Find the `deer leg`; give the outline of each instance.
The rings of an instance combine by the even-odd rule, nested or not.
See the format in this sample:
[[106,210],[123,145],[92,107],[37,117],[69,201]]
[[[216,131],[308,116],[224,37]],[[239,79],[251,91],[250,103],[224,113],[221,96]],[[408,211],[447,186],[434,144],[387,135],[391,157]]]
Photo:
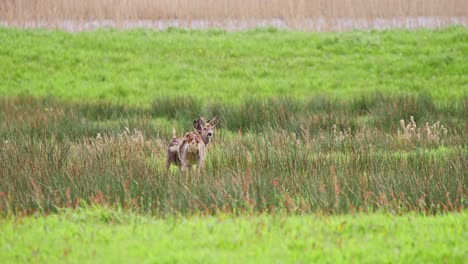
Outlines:
[[181,161],[181,174],[184,175],[185,175],[188,167],[188,162],[184,157]]
[[201,152],[197,161],[197,175],[198,177],[201,173],[202,168],[203,170],[204,164],[204,157],[205,159],[204,150],[202,153]]
[[167,152],[166,165],[166,173],[169,173],[169,171],[171,164],[179,165],[179,157],[177,152],[171,150],[171,148],[168,148]]
[[168,157],[166,161],[165,168],[166,175],[167,174],[169,173],[169,170],[171,163],[169,156]]

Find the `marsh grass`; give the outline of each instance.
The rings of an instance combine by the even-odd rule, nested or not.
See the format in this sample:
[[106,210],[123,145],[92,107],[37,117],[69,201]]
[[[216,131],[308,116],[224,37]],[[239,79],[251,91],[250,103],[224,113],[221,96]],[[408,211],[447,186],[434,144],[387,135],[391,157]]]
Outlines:
[[[380,210],[396,212],[417,211],[432,213],[464,210],[468,165],[466,117],[468,113],[467,100],[462,98],[459,104],[435,105],[427,95],[416,97],[388,97],[377,95],[344,101],[323,98],[320,102],[289,99],[254,99],[230,105],[208,102],[202,103],[191,97],[157,99],[151,107],[122,106],[117,103],[71,103],[49,98],[9,97],[0,99],[0,189],[2,214],[29,214],[33,212],[48,213],[63,207],[76,207],[86,203],[125,208],[158,215],[177,214],[210,214],[218,212],[281,212],[300,213],[321,211],[327,213],[341,213]],[[168,176],[163,173],[166,146],[174,126],[179,133],[191,130],[194,113],[200,113],[206,116],[217,114],[223,119],[208,152],[207,167],[201,178],[181,176],[174,167]],[[411,119],[418,124],[437,124],[439,130],[430,127],[432,134],[427,135],[427,127],[422,126],[421,136],[407,136],[399,121]]]
[[0,15],[5,18],[30,20],[59,19],[78,19],[82,20],[91,19],[171,19],[175,18],[192,19],[243,19],[256,18],[260,19],[271,18],[280,18],[297,19],[311,17],[385,17],[408,16],[438,16],[467,15],[462,8],[466,3],[457,0],[443,1],[438,0],[424,1],[419,0],[405,1],[400,0],[392,1],[380,1],[356,0],[348,1],[338,0],[326,1],[322,0],[314,1],[295,0],[283,1],[276,0],[272,1],[264,1],[260,0],[250,1],[243,0],[237,1],[224,0],[215,2],[206,0],[188,1],[170,1],[166,0],[152,1],[143,0],[131,1],[104,0],[94,1],[86,0],[78,2],[69,0],[32,0],[28,1],[22,0],[6,0],[2,2]]

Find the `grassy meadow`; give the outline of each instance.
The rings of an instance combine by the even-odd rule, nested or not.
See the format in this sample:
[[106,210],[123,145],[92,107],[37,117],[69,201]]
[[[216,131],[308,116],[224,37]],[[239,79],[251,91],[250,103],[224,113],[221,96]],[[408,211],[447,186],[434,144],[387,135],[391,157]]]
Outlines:
[[190,97],[206,103],[215,102],[239,102],[254,97],[291,97],[305,101],[320,95],[343,99],[369,95],[379,92],[391,95],[416,95],[425,92],[438,101],[459,103],[460,99],[466,97],[468,79],[466,62],[468,32],[465,26],[437,30],[400,30],[336,33],[317,33],[264,29],[230,33],[220,30],[198,31],[188,31],[176,29],[160,32],[148,30],[132,30],[128,31],[108,30],[74,33],[46,30],[21,30],[9,28],[0,28],[0,41],[2,45],[0,52],[0,95],[29,95],[74,100],[103,100],[128,104],[152,104],[155,99],[166,97]]
[[[439,262],[462,263],[466,256],[466,187],[468,172],[468,68],[466,63],[468,32],[464,26],[434,30],[355,31],[343,33],[317,33],[260,29],[241,32],[169,30],[103,30],[74,33],[42,29],[38,30],[0,28],[0,251],[0,259],[9,262],[59,262],[61,258],[102,261],[139,259],[166,262],[234,262],[258,260],[288,262]],[[206,168],[200,177],[181,175],[176,167],[164,173],[166,147],[174,127],[179,134],[192,130],[191,123],[200,115],[210,118],[217,114],[221,120],[207,154]]]
[[68,211],[45,218],[30,218],[15,220],[1,220],[0,239],[0,258],[5,263],[46,263],[81,262],[106,263],[110,262],[191,263],[377,263],[463,263],[468,253],[466,245],[467,237],[466,231],[468,220],[466,213],[432,217],[417,215],[394,216],[385,214],[329,216],[269,216],[265,215],[236,217],[228,216],[156,219],[135,214],[92,208]]

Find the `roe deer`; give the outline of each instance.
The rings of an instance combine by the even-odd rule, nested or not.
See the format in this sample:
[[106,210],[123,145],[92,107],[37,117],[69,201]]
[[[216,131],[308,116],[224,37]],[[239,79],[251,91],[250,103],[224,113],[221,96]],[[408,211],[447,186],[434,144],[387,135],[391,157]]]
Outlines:
[[176,135],[175,130],[173,130],[173,139],[168,143],[166,166],[166,172],[168,172],[171,164],[174,164],[181,167],[183,174],[188,168],[191,174],[193,164],[197,166],[196,172],[198,176],[203,168],[206,152],[206,146],[209,144],[210,140],[214,133],[213,131],[219,120],[216,116],[206,122],[201,115],[198,119],[194,120],[193,125],[195,132],[189,132],[184,137],[178,138]]

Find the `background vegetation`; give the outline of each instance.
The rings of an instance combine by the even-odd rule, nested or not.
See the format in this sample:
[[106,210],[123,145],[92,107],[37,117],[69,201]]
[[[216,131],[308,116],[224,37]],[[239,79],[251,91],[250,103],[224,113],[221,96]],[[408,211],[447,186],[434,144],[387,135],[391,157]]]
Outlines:
[[313,96],[321,95],[335,99],[369,95],[378,91],[391,95],[427,93],[437,101],[460,103],[459,99],[466,96],[468,79],[466,62],[468,32],[465,27],[452,27],[447,29],[410,31],[402,30],[339,33],[314,33],[271,30],[254,30],[245,32],[229,33],[220,30],[200,31],[171,30],[160,32],[145,30],[117,31],[113,30],[73,33],[45,30],[20,30],[0,27],[0,40],[2,44],[0,55],[0,95],[20,95],[49,96],[71,100],[103,100],[134,104],[152,104],[155,98],[168,97],[190,97],[202,102],[240,102],[252,97],[290,97],[307,100]]
[[317,31],[334,31],[339,30],[383,28],[430,28],[443,27],[454,24],[467,25],[468,5],[466,1],[460,0],[394,0],[390,1],[356,0],[290,0],[286,1],[276,0],[220,0],[216,1],[204,0],[158,0],[154,1],[142,0],[125,1],[117,0],[84,0],[80,1],[64,0],[3,0],[0,4],[0,24],[31,28],[39,27],[58,28],[74,31],[79,30],[94,29],[107,26],[120,28],[137,27],[147,27],[165,30],[169,26],[202,29],[220,27],[231,30],[241,30],[267,25],[284,28]]
[[251,1],[245,0],[232,1],[228,0],[213,1],[205,0],[179,0],[175,1],[165,0],[150,1],[146,0],[123,1],[113,0],[100,0],[96,1],[84,0],[79,2],[70,0],[4,0],[0,5],[0,17],[4,19],[26,21],[63,20],[92,20],[96,19],[119,20],[199,19],[282,19],[297,20],[307,18],[318,18],[341,17],[364,18],[418,16],[433,16],[446,17],[467,15],[467,3],[459,0],[416,0],[406,1],[402,0],[384,1],[354,0],[316,0],[312,1],[300,0],[281,1],[277,0],[255,0]]

